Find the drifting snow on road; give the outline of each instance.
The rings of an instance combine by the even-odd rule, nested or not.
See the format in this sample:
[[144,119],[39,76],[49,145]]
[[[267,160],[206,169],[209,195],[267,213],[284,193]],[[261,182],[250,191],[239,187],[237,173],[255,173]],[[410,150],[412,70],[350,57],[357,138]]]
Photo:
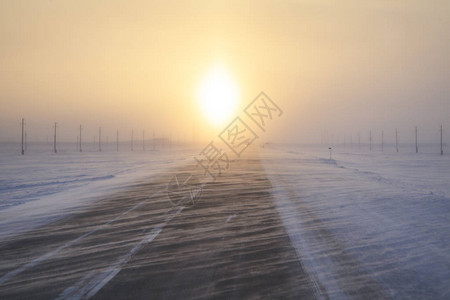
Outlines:
[[169,149],[169,151],[127,152],[85,152],[81,153],[73,152],[60,153],[56,154],[46,152],[34,153],[25,156],[6,154],[0,154],[0,229],[0,242],[4,239],[41,225],[51,222],[63,217],[68,213],[73,213],[83,208],[94,200],[106,195],[137,184],[151,176],[177,166],[184,162],[190,157],[184,152]]
[[191,150],[166,153],[74,153],[1,158],[0,247],[0,298],[19,298],[32,296],[39,299],[58,298],[139,299],[158,298],[251,298],[336,299],[413,298],[444,299],[450,294],[450,158],[426,153],[334,152],[331,160],[327,149],[271,145],[257,151],[250,151],[230,164],[230,170],[204,186],[201,196],[194,206],[178,207],[169,201],[167,188],[173,175],[195,171]]
[[308,273],[326,292],[332,298],[360,297],[366,295],[371,297],[444,299],[450,295],[450,184],[450,157],[433,154],[422,154],[350,153],[344,152],[335,154],[330,161],[327,151],[309,151],[291,147],[267,150],[264,155],[265,170],[271,181],[277,209],[289,234],[291,241]]

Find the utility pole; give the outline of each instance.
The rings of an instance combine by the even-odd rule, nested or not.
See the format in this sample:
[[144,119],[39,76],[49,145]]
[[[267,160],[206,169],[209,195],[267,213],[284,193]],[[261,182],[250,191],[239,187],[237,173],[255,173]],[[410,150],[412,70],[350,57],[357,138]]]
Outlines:
[[116,149],[118,153],[119,151],[119,132],[117,129],[116,136]]
[[443,154],[443,127],[441,124],[440,129],[440,146],[441,150],[440,152],[442,156]]
[[153,129],[153,141],[152,139],[153,152],[155,149],[155,133]]
[[24,118],[22,118],[22,125],[21,127],[22,131],[21,129],[22,135],[22,139],[21,150],[21,154],[23,155],[25,154],[24,145]]
[[372,150],[372,134],[370,130],[369,135],[369,148],[371,152]]
[[360,151],[361,147],[360,138],[360,134],[358,131],[358,148]]
[[165,136],[164,132],[162,132],[161,137],[161,147],[164,148],[165,148]]
[[418,153],[418,143],[417,134],[418,130],[417,129],[417,125],[415,128],[415,141],[416,153]]
[[82,131],[82,127],[80,123],[79,132],[79,151],[82,152],[82,141],[81,137],[82,137],[81,133]]
[[54,153],[57,153],[56,142],[56,134],[57,126],[57,122],[55,122],[54,125]]
[[396,152],[399,152],[398,143],[398,131],[396,128],[395,132],[396,142]]
[[99,127],[99,152],[101,152],[102,151],[101,146],[101,127]]
[[134,130],[132,130],[131,137],[131,151],[133,151],[133,140]]
[[[195,130],[194,121],[192,124],[192,139],[191,141],[193,145],[195,141]],[[322,132],[321,140],[321,144],[323,144],[323,134]]]

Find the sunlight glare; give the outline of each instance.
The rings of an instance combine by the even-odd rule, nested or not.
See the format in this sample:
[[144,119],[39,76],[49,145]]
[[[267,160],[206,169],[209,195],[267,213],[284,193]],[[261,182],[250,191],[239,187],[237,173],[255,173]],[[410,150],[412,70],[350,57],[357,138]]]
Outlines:
[[235,113],[238,105],[238,89],[232,77],[224,68],[216,67],[208,74],[206,76],[199,86],[198,93],[198,99],[201,110],[209,122],[215,125],[222,125],[231,119]]

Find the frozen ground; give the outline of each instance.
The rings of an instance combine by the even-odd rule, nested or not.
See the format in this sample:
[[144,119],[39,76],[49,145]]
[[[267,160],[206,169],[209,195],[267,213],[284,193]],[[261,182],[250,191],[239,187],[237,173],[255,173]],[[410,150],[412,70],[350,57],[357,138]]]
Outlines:
[[86,151],[81,153],[72,151],[61,151],[56,154],[48,151],[49,145],[37,145],[24,156],[14,150],[18,145],[2,145],[0,153],[0,242],[8,237],[60,218],[69,213],[73,213],[83,208],[99,197],[114,193],[128,187],[139,183],[149,177],[180,165],[191,157],[179,150],[171,149],[163,149],[156,151],[147,151],[137,150],[133,152],[127,151],[117,152],[113,150],[100,152],[92,151]]
[[[19,298],[33,296],[40,299],[59,298],[140,299],[157,298],[297,298],[368,299],[381,298],[445,299],[450,297],[450,155],[441,156],[432,151],[422,153],[334,150],[330,161],[327,147],[305,147],[270,145],[246,152],[244,157],[231,163],[229,170],[215,182],[206,185],[199,202],[193,207],[172,207],[165,194],[167,183],[173,174],[192,171],[194,164],[192,157],[198,150],[191,150],[154,153],[43,153],[27,156],[2,156],[0,229],[4,244],[0,243],[0,298]],[[43,220],[48,222],[58,218],[55,222],[24,232]]]
[[332,298],[345,298],[359,295],[364,288],[379,286],[378,291],[382,297],[428,299],[442,299],[450,297],[450,156],[433,153],[403,153],[372,151],[334,151],[330,161],[328,149],[301,149],[294,147],[273,147],[266,149],[263,155],[266,173],[271,180],[278,210],[300,259],[311,277]]

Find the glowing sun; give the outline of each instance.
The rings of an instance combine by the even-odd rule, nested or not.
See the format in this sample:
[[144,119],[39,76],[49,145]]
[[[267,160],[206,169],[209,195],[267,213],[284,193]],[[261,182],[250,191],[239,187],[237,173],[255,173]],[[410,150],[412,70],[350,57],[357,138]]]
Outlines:
[[227,121],[231,119],[235,113],[238,105],[238,89],[233,79],[225,69],[218,67],[216,67],[207,74],[199,86],[197,96],[201,110],[209,122],[215,125],[222,125]]

